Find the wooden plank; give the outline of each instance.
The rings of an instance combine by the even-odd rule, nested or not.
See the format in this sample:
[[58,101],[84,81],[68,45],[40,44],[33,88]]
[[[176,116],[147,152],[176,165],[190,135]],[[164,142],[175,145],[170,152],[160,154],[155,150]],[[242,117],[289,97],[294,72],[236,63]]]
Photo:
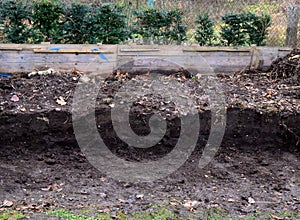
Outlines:
[[0,65],[0,72],[7,73],[25,72],[28,73],[36,69],[36,68],[43,67],[52,68],[58,71],[67,72],[68,72],[74,69],[87,73],[93,73],[97,75],[106,75],[112,72],[114,68],[113,69],[114,66],[110,64],[104,63],[81,63],[77,64],[73,63],[12,63],[8,64],[6,64]]
[[41,48],[40,45],[34,45],[36,44],[31,45],[27,44],[0,44],[0,51],[2,50],[6,51],[4,50],[14,51],[29,50]]
[[[195,56],[209,57],[214,56],[221,57],[225,57],[229,56],[228,52],[224,51],[215,51],[209,52],[209,53],[204,51],[195,53],[193,52],[173,51],[161,51],[158,53],[149,53],[147,52],[139,54],[125,53],[127,54],[118,54],[119,59],[120,58],[124,58],[124,60],[126,56],[128,60],[129,59],[135,57],[158,57],[162,58],[167,57],[171,58],[172,56],[175,60],[175,57]],[[235,56],[239,56],[248,57],[252,54],[251,53],[250,51],[246,52],[248,53],[244,52],[237,51],[233,53],[230,53],[230,56],[234,55]]]
[[247,58],[251,56],[251,52],[245,52],[237,51],[233,53],[232,52],[224,51],[213,51],[207,52],[203,51],[201,52],[194,53],[190,53],[188,52],[184,53],[184,55],[188,55],[188,54],[192,55],[196,55],[201,56],[205,58],[206,57],[223,57],[234,56],[238,56],[242,57]]
[[[271,65],[272,61],[279,56],[284,56],[290,52],[292,48],[286,47],[284,48],[272,47],[203,47],[195,46],[191,47],[183,46],[153,45],[142,46],[140,45],[48,45],[40,45],[0,44],[0,72],[29,72],[39,66],[47,66],[55,69],[59,71],[69,71],[75,68],[85,72],[102,75],[115,69],[120,66],[129,65],[128,68],[145,69],[171,69],[181,67],[189,69],[199,69],[205,73],[210,65],[215,72],[230,72],[239,71],[248,67],[259,67],[266,68]],[[132,67],[128,64],[133,61],[137,62]],[[49,50],[49,48],[56,48],[60,49],[56,51]],[[100,50],[106,57],[99,56]],[[99,51],[91,51],[96,47]]]
[[121,67],[127,71],[131,70],[135,71],[142,70],[140,71],[151,70],[165,70],[178,69],[178,67],[194,69],[198,69],[200,72],[205,73],[209,72],[211,73],[221,71],[232,68],[235,70],[240,69],[241,70],[250,66],[250,56],[241,56],[237,55],[225,56],[220,56],[222,57],[211,55],[213,56],[199,56],[194,55],[192,56],[185,56],[178,56],[148,57],[150,58],[142,57],[137,57],[133,56],[131,57],[127,56],[123,59],[118,60],[118,67]]
[[46,53],[63,54],[100,54],[98,53],[106,54],[110,54],[114,53],[113,51],[99,50],[100,49],[95,50],[91,49],[72,49],[74,48],[68,49],[60,49],[53,48],[55,49],[48,48],[50,49],[33,49],[34,53]]
[[143,48],[137,49],[132,49],[124,48],[126,49],[121,49],[118,51],[123,52],[157,52],[161,50],[159,49],[141,49]]
[[24,49],[22,48],[14,48],[2,46],[0,48],[1,51],[20,51]]
[[0,44],[0,51],[2,50],[1,48],[3,48],[3,50],[26,50],[43,49],[48,50],[46,49],[58,47],[61,49],[72,49],[85,50],[83,49],[89,50],[93,48],[98,48],[101,52],[101,50],[105,50],[113,52],[117,52],[117,45],[101,45],[101,46],[94,44],[53,44],[49,45],[45,44]]
[[177,56],[184,53],[182,51],[182,46],[177,46],[159,45],[119,45],[118,48],[118,56],[133,56],[131,55],[140,56],[152,56],[171,55]]
[[293,50],[292,48],[288,47],[286,48],[278,48],[278,51],[288,51],[289,52]]
[[184,48],[183,51],[186,52],[251,52],[251,47],[249,48],[234,48],[218,47],[200,47],[198,48]]
[[22,51],[22,53],[12,52],[13,51],[5,52],[1,52],[0,50],[0,61],[7,63],[27,63],[32,62],[39,63],[43,62],[48,63],[46,62],[51,62],[55,63],[56,62],[77,63],[103,62],[110,62],[115,60],[116,56],[113,54],[105,54],[106,60],[102,58],[97,54],[77,54],[79,55],[73,54],[54,54],[34,53],[31,51]]

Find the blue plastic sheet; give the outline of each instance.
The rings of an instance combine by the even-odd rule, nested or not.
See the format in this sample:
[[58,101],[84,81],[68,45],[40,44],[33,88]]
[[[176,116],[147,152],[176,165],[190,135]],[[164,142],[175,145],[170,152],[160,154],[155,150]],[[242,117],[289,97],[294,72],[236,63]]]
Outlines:
[[0,77],[10,78],[11,76],[11,74],[1,73],[0,72]]

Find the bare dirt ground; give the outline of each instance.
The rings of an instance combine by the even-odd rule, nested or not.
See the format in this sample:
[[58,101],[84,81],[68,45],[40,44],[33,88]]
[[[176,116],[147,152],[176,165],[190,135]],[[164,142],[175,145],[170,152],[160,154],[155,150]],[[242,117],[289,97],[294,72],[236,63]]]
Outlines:
[[[277,213],[290,213],[288,219],[296,219],[300,209],[300,156],[299,151],[300,95],[297,81],[274,79],[270,73],[252,73],[221,75],[217,78],[223,86],[227,104],[227,125],[225,135],[219,151],[210,164],[203,169],[199,169],[197,165],[208,137],[210,117],[209,106],[200,91],[194,93],[199,103],[199,116],[201,123],[200,135],[195,150],[183,166],[174,173],[163,179],[148,183],[134,183],[117,181],[106,176],[106,174],[92,167],[78,146],[73,131],[71,113],[72,95],[79,78],[77,74],[58,73],[28,77],[27,74],[16,74],[9,78],[0,77],[0,130],[1,134],[0,159],[0,211],[17,210],[32,219],[56,219],[45,215],[45,211],[63,208],[70,211],[89,210],[93,213],[106,212],[115,217],[118,212],[129,213],[153,209],[153,204],[167,206],[176,216],[191,219],[208,219],[207,214],[208,210],[220,210],[230,216],[241,218],[252,214],[267,213],[270,218],[276,219]],[[109,119],[111,106],[109,100],[125,81],[132,80],[130,75],[115,74],[102,83],[96,108],[96,122],[102,125],[99,133],[113,152],[121,158],[139,161],[145,159],[154,160],[167,154],[174,146],[178,133],[167,135],[162,143],[149,150],[143,151],[130,147],[118,140]],[[149,130],[146,124],[137,124],[140,115],[147,121],[151,112],[169,113],[176,116],[173,103],[162,103],[161,97],[154,97],[134,105],[132,112],[133,130]],[[179,73],[171,76],[193,88],[197,81]],[[174,117],[169,120],[171,128],[177,128],[178,120]]]

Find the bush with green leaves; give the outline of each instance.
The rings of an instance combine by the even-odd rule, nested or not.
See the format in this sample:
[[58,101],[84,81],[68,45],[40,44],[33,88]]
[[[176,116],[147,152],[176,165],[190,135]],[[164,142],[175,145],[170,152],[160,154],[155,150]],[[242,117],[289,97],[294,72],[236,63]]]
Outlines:
[[142,10],[136,11],[135,14],[136,22],[134,23],[133,34],[139,34],[147,41],[151,40],[155,43],[162,44],[160,43],[166,44],[175,43],[179,44],[186,39],[186,31],[187,27],[183,22],[183,12],[177,9],[169,11],[161,10],[154,8],[149,8]]
[[174,42],[175,42],[178,44],[180,44],[187,39],[186,35],[187,27],[183,22],[184,14],[183,16],[183,11],[182,11],[178,9],[175,9],[168,12],[168,16],[169,24],[167,28],[166,29],[166,40],[168,41],[164,42],[168,44]]
[[214,38],[215,40],[214,27],[214,21],[211,19],[210,18],[208,14],[207,13],[205,14],[198,14],[197,19],[195,22],[196,26],[195,36],[195,40],[198,42],[200,46],[205,46],[203,45],[210,46],[214,43],[213,42]]
[[13,43],[28,43],[31,35],[31,30],[30,26],[31,22],[31,13],[30,6],[29,2],[25,1],[11,0],[2,0],[0,3],[0,22],[3,26],[3,33],[6,37],[6,41]]
[[271,25],[271,19],[270,15],[264,14],[260,15],[260,16],[253,14],[249,13],[250,21],[247,27],[246,28],[248,32],[249,36],[249,39],[251,44],[255,44],[258,46],[262,46],[266,45],[265,39],[266,40],[268,36],[268,29]]
[[[149,8],[135,11],[133,17],[129,18],[128,8],[123,7],[117,4],[108,3],[102,4],[97,1],[89,4],[80,2],[66,3],[62,0],[36,0],[34,1],[0,0],[0,36],[4,36],[4,42],[19,43],[38,43],[44,41],[50,41],[53,43],[74,43],[79,44],[90,43],[117,44],[126,42],[130,37],[135,38],[143,39],[144,43],[148,44],[152,42],[158,44],[180,44],[187,39],[186,33],[187,27],[184,23],[183,11],[178,9],[168,10],[162,10],[155,8]],[[257,15],[249,12],[238,14],[227,14],[221,18],[223,22],[220,33],[214,32],[214,21],[211,20],[208,14],[199,14],[196,21],[196,27],[195,38],[200,45],[216,45],[221,39],[221,44],[227,46],[238,46],[255,44],[259,46],[265,45],[271,20],[269,15]],[[130,7],[129,3],[126,7]]]
[[34,42],[48,41],[52,41],[54,43],[59,43],[62,39],[62,35],[60,27],[64,11],[64,4],[59,0],[39,0],[33,2],[33,15],[32,13],[33,28],[35,32],[34,37]]
[[267,29],[271,24],[271,19],[269,15],[263,15],[259,16],[253,13],[245,12],[247,13],[235,14],[227,14],[221,18],[225,22],[223,23],[221,35],[223,42],[226,46],[245,46],[253,44],[260,46],[264,44],[264,41],[267,37],[268,33]]
[[245,14],[226,14],[226,15],[222,17],[224,24],[222,27],[221,36],[223,40],[223,43],[227,46],[248,45],[249,43],[247,37],[247,32],[245,28],[245,25],[247,21],[245,17]]
[[90,43],[117,44],[124,41],[128,39],[130,35],[129,29],[126,20],[126,16],[124,12],[124,8],[115,4],[111,4],[107,3],[108,4],[95,5],[92,9],[91,13],[87,16],[86,21],[87,28],[86,29],[88,36],[87,41]]
[[87,30],[89,27],[88,17],[91,12],[91,7],[90,5],[74,2],[70,5],[69,5],[65,8],[63,24],[61,27],[62,29],[62,35],[63,37],[62,42],[67,43],[77,44],[81,44],[88,43],[89,39],[89,34],[88,36]]

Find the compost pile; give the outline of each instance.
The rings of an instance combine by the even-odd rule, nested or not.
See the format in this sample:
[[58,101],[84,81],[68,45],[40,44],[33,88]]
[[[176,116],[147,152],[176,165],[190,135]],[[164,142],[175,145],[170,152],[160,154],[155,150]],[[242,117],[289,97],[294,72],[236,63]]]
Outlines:
[[286,82],[272,79],[271,73],[252,73],[247,72],[243,73],[237,73],[229,75],[219,75],[220,80],[224,83],[224,92],[226,95],[226,101],[228,108],[250,109],[254,109],[258,112],[263,113],[273,113],[287,116],[288,115],[294,115],[300,112],[300,89],[298,86],[294,86]]
[[[54,72],[46,75],[42,75],[28,76],[28,74],[14,74],[9,78],[0,77],[0,111],[6,112],[17,113],[50,111],[54,110],[59,111],[70,111],[74,90],[78,84],[86,84],[87,87],[82,97],[84,99],[89,92],[90,82],[95,83],[101,87],[97,96],[97,108],[114,108],[115,103],[114,96],[120,89],[130,82],[135,81],[146,91],[153,82],[153,79],[157,80],[163,84],[155,95],[150,93],[144,95],[132,94],[131,102],[133,111],[143,114],[148,114],[159,113],[165,117],[176,116],[185,112],[190,112],[191,108],[196,108],[198,112],[206,111],[211,109],[210,97],[213,93],[207,94],[207,76],[201,76],[199,80],[189,76],[182,72],[175,73],[167,75],[139,74],[131,75],[127,73],[115,73],[108,77],[105,81],[92,77],[87,74],[81,75],[79,74]],[[225,75],[221,74],[213,79],[220,88],[213,88],[213,91],[221,91],[226,99],[226,108],[254,109],[259,112],[274,113],[278,113],[286,115],[297,114],[300,110],[300,88],[296,82],[291,77],[286,79],[274,79],[272,72],[266,73],[250,73],[238,73]],[[179,90],[173,94],[183,100],[181,106],[176,106],[168,97],[164,97],[169,90],[174,90],[174,81],[182,85],[185,91]],[[187,103],[193,99],[195,103]],[[273,71],[275,67],[273,63]]]
[[77,75],[70,73],[64,73],[55,72],[45,75],[37,75],[29,77],[28,75],[23,73],[19,74],[14,74],[9,77],[0,77],[0,112],[10,112],[14,113],[27,112],[41,112],[49,110],[54,110],[61,111],[65,109],[71,101],[72,94],[78,80],[79,75]]
[[271,66],[271,70],[272,78],[277,79],[282,79],[286,81],[290,81],[291,84],[299,84],[300,82],[300,49],[294,49],[292,52],[285,56],[277,59],[273,62]]
[[[150,115],[154,113],[162,115],[165,118],[172,118],[180,115],[178,113],[185,115],[187,114],[196,108],[198,112],[209,110],[209,98],[205,92],[205,89],[203,83],[191,79],[189,75],[184,72],[179,71],[171,74],[162,74],[150,73],[137,75],[137,74],[122,73],[118,72],[114,73],[105,80],[101,87],[102,93],[98,94],[98,106],[105,103],[114,108],[113,99],[107,98],[117,93],[118,92],[131,81],[136,82],[129,86],[135,88],[127,95],[131,98],[125,98],[120,100],[121,103],[128,102],[133,105],[131,110],[139,114]],[[175,105],[171,98],[180,99],[180,102]],[[192,104],[190,100],[196,101]],[[156,89],[152,86],[156,84]],[[180,84],[183,88],[178,88]],[[136,91],[139,90],[140,94]]]

